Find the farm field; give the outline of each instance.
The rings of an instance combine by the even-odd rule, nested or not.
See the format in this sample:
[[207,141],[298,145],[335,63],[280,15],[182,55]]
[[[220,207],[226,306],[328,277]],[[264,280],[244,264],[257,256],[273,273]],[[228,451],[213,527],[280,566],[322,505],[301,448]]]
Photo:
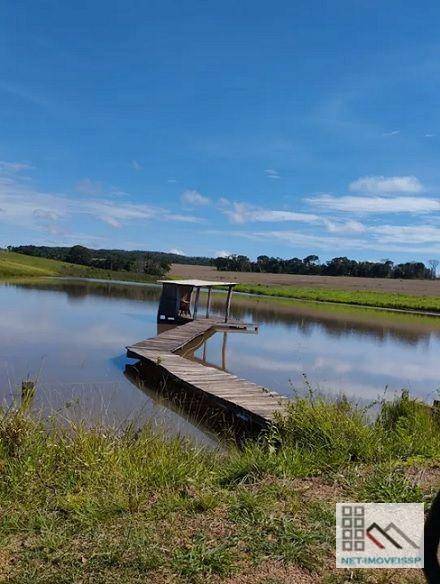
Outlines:
[[168,276],[174,278],[197,278],[209,280],[226,280],[235,281],[241,284],[257,284],[267,286],[293,286],[299,288],[310,288],[327,290],[366,291],[423,296],[440,297],[440,280],[433,281],[429,280],[409,280],[328,276],[317,276],[289,274],[277,274],[246,272],[221,272],[210,266],[200,266],[181,264],[173,264]]

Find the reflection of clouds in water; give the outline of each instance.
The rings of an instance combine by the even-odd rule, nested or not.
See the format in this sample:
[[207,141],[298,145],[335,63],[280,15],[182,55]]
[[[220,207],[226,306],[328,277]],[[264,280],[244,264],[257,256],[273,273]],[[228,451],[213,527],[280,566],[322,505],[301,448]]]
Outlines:
[[[204,444],[213,442],[203,431],[187,421],[183,416],[164,405],[156,392],[146,395],[123,375],[124,364],[132,361],[125,358],[125,346],[156,334],[157,300],[149,302],[150,292],[138,286],[132,299],[132,286],[116,287],[119,293],[113,297],[114,286],[107,283],[98,285],[57,282],[53,291],[48,284],[32,283],[25,287],[0,285],[0,304],[3,310],[0,320],[0,402],[7,405],[20,398],[22,379],[38,377],[36,397],[34,403],[36,410],[46,415],[57,411],[61,419],[83,421],[91,424],[124,425],[130,420],[137,424],[150,423],[168,435],[177,434],[195,438]],[[68,301],[75,297],[81,299],[80,303]],[[67,294],[70,286],[74,286],[74,293]]]
[[[17,382],[42,368],[40,402],[56,404],[61,408],[69,401],[80,400],[68,411],[79,410],[93,420],[103,410],[108,419],[123,420],[142,413],[147,420],[164,421],[171,432],[186,426],[180,417],[156,401],[155,395],[146,396],[124,379],[121,370],[124,358],[115,367],[115,357],[120,356],[126,345],[156,335],[156,314],[159,289],[137,286],[62,282],[52,289],[50,284],[31,284],[27,287],[0,287],[0,302],[3,310],[0,322],[0,389],[3,396],[9,395],[8,376]],[[258,335],[227,334],[227,367],[233,373],[290,396],[293,386],[300,393],[305,390],[303,372],[314,388],[335,397],[343,393],[355,400],[373,400],[383,395],[385,386],[389,385],[388,396],[406,386],[416,395],[432,399],[440,376],[439,347],[439,321],[377,314],[370,311],[357,311],[355,316],[331,307],[315,309],[311,303],[286,306],[247,299],[244,304],[241,299],[234,305],[234,315],[244,320],[264,323]],[[221,367],[222,334],[215,334],[207,343],[207,359]],[[82,298],[80,303],[69,303],[68,298]],[[7,364],[1,362],[1,355],[7,356]]]
[[[421,351],[405,346],[397,345],[391,341],[379,344],[358,339],[354,336],[350,339],[340,339],[337,343],[317,334],[308,340],[301,340],[301,353],[310,360],[310,365],[315,369],[324,369],[331,370],[337,373],[356,373],[363,372],[367,374],[383,375],[390,377],[415,381],[440,379],[440,362],[437,357],[438,348],[434,347],[429,351],[425,350]],[[278,351],[284,345],[278,341],[271,347]],[[294,342],[290,341],[290,348],[294,347]],[[265,343],[265,348],[269,347],[272,343]]]
[[118,345],[122,347],[130,341],[130,337],[122,332],[119,323],[113,323],[111,319],[106,322],[102,322],[99,316],[92,311],[85,311],[84,315],[73,314],[69,316],[61,313],[56,306],[50,311],[44,312],[32,304],[28,306],[22,306],[18,312],[4,312],[1,317],[0,330],[0,341],[14,341],[24,340],[30,344],[33,338],[40,343],[45,340],[61,345],[69,345],[76,344],[84,346],[109,345]]
[[362,336],[380,341],[386,341],[390,339],[413,346],[424,345],[432,338],[440,339],[440,319],[408,314],[380,310],[332,305],[324,305],[311,302],[292,301],[288,303],[278,302],[274,299],[268,300],[246,298],[240,295],[234,300],[233,313],[234,318],[243,318],[270,325],[278,324],[281,330],[290,328],[292,333],[297,328],[305,338],[316,332],[323,332],[327,335],[338,339],[349,336],[353,333],[358,337]]
[[303,371],[300,365],[288,361],[276,360],[272,358],[269,360],[264,360],[257,356],[251,355],[237,355],[234,357],[230,357],[229,362],[230,368],[239,363],[243,366],[250,367],[267,371],[276,372],[276,371],[296,373],[302,373]]
[[433,382],[438,381],[440,386],[440,362],[433,356],[429,356],[421,362],[415,362],[388,360],[386,356],[382,356],[383,360],[375,360],[373,363],[366,361],[364,356],[360,355],[358,361],[354,364],[347,363],[347,359],[339,358],[317,357],[314,364],[314,368],[329,370],[342,374],[351,372],[356,374],[357,373],[380,375],[400,380],[404,379],[413,382],[419,382],[423,380]]
[[345,360],[344,361],[322,356],[318,356],[315,360],[313,365],[315,369],[319,369],[332,370],[339,374],[345,374],[353,370],[353,366],[351,365]]
[[[261,326],[258,336],[228,334],[227,365],[230,372],[286,394],[290,393],[290,381],[298,389],[305,384],[301,374],[305,374],[312,387],[336,395],[341,392],[356,398],[375,399],[384,393],[386,386],[390,396],[406,386],[416,395],[432,399],[440,376],[440,362],[437,357],[440,346],[436,337],[418,347],[397,341],[391,337],[378,339],[372,336],[358,335],[353,331],[336,339],[318,327],[308,329],[308,334],[304,335],[299,327],[287,329],[276,324]],[[208,353],[212,363],[220,353],[220,344],[215,335],[208,342]]]
[[23,306],[19,312],[9,312],[7,308],[3,307],[0,324],[0,340],[13,338],[20,335],[27,336],[35,331],[42,335],[46,335],[53,334],[56,329],[50,319],[38,312],[30,311]]

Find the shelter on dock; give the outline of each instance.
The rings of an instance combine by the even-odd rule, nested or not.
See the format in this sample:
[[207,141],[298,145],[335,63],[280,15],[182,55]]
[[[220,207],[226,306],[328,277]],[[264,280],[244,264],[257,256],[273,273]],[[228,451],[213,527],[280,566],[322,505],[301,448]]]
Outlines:
[[228,322],[233,289],[238,283],[231,282],[209,281],[195,279],[193,280],[188,279],[186,280],[160,280],[157,282],[162,284],[162,292],[159,304],[157,319],[157,323],[165,323],[182,324],[196,319],[197,317],[201,289],[206,289],[208,293],[206,307],[206,318],[210,318],[211,294],[213,288],[227,288],[228,292],[226,297],[224,323]]

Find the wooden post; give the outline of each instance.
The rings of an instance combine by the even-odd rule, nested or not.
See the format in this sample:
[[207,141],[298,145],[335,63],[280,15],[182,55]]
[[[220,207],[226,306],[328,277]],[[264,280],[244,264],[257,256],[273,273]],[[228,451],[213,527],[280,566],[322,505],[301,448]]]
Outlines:
[[222,368],[225,372],[226,370],[226,352],[227,338],[227,334],[225,331],[223,334],[222,353]]
[[211,295],[212,289],[210,286],[208,289],[208,294],[206,310],[206,318],[209,318],[211,301]]
[[197,288],[196,290],[196,294],[194,304],[193,317],[194,321],[197,317],[197,314],[198,304],[200,293],[200,288]]
[[229,285],[228,289],[228,293],[226,302],[225,317],[225,323],[227,323],[229,318],[230,307],[231,303],[232,291],[233,287]]

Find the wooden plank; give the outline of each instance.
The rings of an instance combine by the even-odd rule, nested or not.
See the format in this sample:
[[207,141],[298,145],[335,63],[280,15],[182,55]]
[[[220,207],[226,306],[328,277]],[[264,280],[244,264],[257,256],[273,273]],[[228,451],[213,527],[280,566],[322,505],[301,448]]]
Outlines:
[[189,360],[175,353],[215,328],[222,331],[232,330],[245,330],[250,326],[255,330],[255,325],[249,325],[236,321],[223,322],[218,319],[206,318],[188,323],[164,332],[157,336],[135,344],[127,348],[128,354],[146,361],[198,391],[211,396],[230,406],[267,421],[272,419],[276,411],[282,411],[281,401],[285,401],[287,398],[247,380],[243,379],[224,371]]

